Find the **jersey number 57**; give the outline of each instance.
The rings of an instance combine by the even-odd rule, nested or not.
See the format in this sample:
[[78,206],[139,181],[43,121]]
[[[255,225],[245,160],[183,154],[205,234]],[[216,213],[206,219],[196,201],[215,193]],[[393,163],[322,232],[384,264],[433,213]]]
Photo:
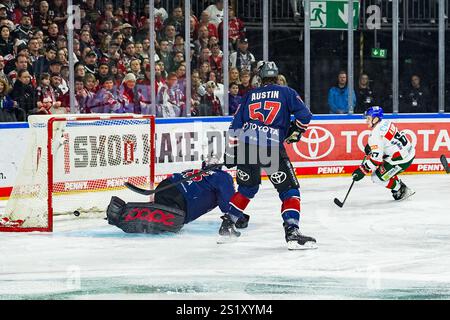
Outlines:
[[263,109],[265,110],[269,110],[269,112],[266,116],[262,113],[259,111],[262,107],[262,103],[261,102],[255,103],[249,105],[249,115],[250,119],[254,120],[258,120],[266,125],[271,125],[276,118],[280,110],[281,104],[280,102],[272,101],[266,101],[265,100]]

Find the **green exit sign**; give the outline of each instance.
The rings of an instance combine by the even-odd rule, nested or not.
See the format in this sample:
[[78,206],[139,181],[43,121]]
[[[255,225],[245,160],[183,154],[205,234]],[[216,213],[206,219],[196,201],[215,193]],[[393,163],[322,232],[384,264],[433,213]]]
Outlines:
[[387,49],[376,48],[372,48],[371,53],[371,57],[374,58],[380,58],[384,59],[387,58]]

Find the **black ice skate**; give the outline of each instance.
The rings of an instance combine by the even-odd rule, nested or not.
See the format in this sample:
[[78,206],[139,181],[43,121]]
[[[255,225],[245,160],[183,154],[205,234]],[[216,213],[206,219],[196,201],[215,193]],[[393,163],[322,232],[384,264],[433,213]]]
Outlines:
[[221,217],[223,221],[219,230],[219,238],[217,241],[218,244],[227,243],[231,242],[237,239],[241,234],[240,232],[236,230],[236,228],[235,224],[232,220],[229,215],[225,215]]
[[397,191],[392,190],[392,195],[394,199],[398,201],[406,199],[411,196],[415,194],[415,191],[414,191],[406,186],[401,180],[400,182],[401,186],[399,190]]
[[294,225],[287,225],[285,222],[283,225],[285,229],[285,238],[288,246],[288,250],[300,250],[315,249],[317,248],[316,241],[314,238],[307,236],[301,234],[298,227]]
[[250,216],[246,214],[242,214],[244,215],[236,221],[235,225],[237,229],[243,229],[248,227],[248,223],[250,218]]

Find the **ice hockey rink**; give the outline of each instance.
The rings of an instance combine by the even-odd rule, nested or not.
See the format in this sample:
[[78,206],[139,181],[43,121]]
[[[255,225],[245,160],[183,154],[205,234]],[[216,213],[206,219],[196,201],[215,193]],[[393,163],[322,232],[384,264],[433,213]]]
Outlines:
[[301,231],[317,238],[319,249],[304,251],[287,251],[279,212],[280,201],[269,183],[265,180],[259,193],[249,206],[250,224],[237,243],[216,245],[220,213],[217,209],[183,228],[179,234],[156,235],[132,235],[124,233],[101,218],[56,218],[54,233],[0,234],[0,299],[15,299],[450,299],[450,175],[404,175],[403,180],[417,192],[413,197],[402,202],[394,202],[389,191],[373,184],[369,178],[356,183],[344,207],[339,209],[333,202],[334,197],[343,198],[351,181],[351,177],[301,179],[302,197],[302,214]]

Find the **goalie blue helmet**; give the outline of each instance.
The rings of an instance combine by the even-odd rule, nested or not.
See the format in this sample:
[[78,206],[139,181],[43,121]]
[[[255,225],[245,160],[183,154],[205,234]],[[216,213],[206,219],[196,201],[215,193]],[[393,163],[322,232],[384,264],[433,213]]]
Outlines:
[[379,106],[373,106],[369,108],[368,108],[364,114],[365,117],[371,116],[373,118],[377,117],[378,118],[381,120],[382,120],[384,115],[383,113],[383,109]]

